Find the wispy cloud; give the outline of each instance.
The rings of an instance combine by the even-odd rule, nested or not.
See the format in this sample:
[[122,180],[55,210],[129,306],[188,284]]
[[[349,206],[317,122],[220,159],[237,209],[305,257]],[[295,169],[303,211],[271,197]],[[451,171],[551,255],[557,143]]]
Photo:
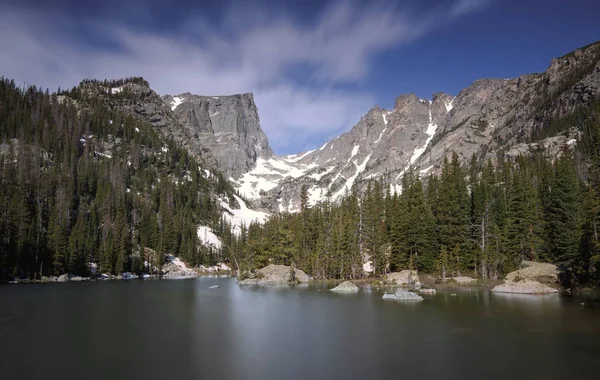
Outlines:
[[191,16],[180,29],[169,33],[153,33],[129,26],[122,22],[100,19],[88,24],[90,35],[103,35],[103,40],[112,42],[111,48],[83,42],[58,26],[65,15],[40,13],[31,10],[0,8],[0,73],[15,80],[52,88],[73,86],[83,78],[115,78],[127,76],[144,76],[160,94],[176,94],[184,92],[219,95],[254,91],[263,127],[277,153],[288,153],[318,144],[318,140],[350,128],[375,102],[373,95],[349,88],[368,79],[372,62],[381,53],[413,41],[430,30],[437,24],[479,9],[482,1],[460,0],[455,3],[449,13],[438,10],[423,15],[381,3],[364,6],[348,1],[340,1],[324,9],[316,19],[302,22],[287,14],[271,14],[264,8],[252,18],[232,8],[218,25],[200,16]]

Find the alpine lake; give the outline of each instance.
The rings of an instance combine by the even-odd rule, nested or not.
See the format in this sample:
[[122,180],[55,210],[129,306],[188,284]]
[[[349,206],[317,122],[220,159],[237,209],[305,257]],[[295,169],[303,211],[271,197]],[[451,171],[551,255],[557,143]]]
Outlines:
[[8,379],[598,379],[600,375],[600,309],[596,303],[581,303],[581,299],[557,295],[533,296],[494,293],[479,289],[439,291],[420,302],[382,301],[383,290],[364,286],[356,294],[340,294],[328,291],[333,285],[317,284],[275,287],[239,286],[234,277],[201,277],[196,279],[111,281],[54,284],[0,285],[0,378]]

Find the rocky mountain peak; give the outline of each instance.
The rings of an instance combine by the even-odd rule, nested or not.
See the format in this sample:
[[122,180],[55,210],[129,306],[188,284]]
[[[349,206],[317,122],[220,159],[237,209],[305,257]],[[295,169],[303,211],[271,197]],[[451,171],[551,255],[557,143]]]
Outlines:
[[170,107],[173,113],[181,125],[197,142],[198,147],[215,159],[218,168],[227,175],[236,178],[253,169],[259,158],[268,159],[274,155],[267,138],[261,128],[258,112],[252,93],[248,93],[223,96],[204,96],[186,93],[174,96],[168,95],[163,96],[163,102]]

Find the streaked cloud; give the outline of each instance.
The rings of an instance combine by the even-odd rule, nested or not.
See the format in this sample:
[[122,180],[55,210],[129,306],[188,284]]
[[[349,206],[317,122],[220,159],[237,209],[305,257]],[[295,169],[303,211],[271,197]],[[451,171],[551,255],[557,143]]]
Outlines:
[[250,18],[245,9],[231,8],[218,24],[200,15],[191,15],[181,27],[168,33],[153,32],[131,26],[121,21],[108,19],[86,20],[86,30],[92,35],[102,36],[103,44],[89,42],[61,28],[62,22],[73,22],[60,13],[39,12],[32,8],[13,8],[0,6],[0,73],[21,83],[26,82],[53,89],[76,85],[82,78],[117,78],[129,76],[144,76],[159,94],[176,94],[187,92],[210,95],[254,92],[264,130],[277,153],[290,153],[322,144],[322,139],[348,129],[375,104],[374,95],[360,91],[360,84],[368,79],[373,61],[382,53],[413,41],[442,23],[479,9],[486,1],[462,0],[455,2],[449,13],[440,8],[421,14],[384,3],[364,5],[349,1],[340,1],[327,6],[312,20],[297,20],[285,13],[270,13],[267,8],[255,10]]

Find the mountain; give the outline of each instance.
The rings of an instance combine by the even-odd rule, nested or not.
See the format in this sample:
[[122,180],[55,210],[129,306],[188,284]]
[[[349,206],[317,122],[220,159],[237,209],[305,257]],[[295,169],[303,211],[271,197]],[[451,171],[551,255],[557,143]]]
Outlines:
[[233,175],[231,180],[240,193],[265,210],[298,212],[300,205],[300,188],[304,185],[308,188],[309,203],[313,204],[328,197],[337,202],[349,189],[370,179],[383,179],[394,191],[399,191],[402,174],[411,165],[423,175],[439,171],[443,161],[452,152],[457,152],[463,163],[473,156],[481,160],[496,159],[500,156],[512,157],[541,149],[552,155],[557,155],[563,147],[572,147],[581,138],[574,117],[582,109],[589,106],[600,94],[600,43],[594,43],[552,61],[546,72],[525,75],[512,79],[480,79],[454,97],[441,92],[434,94],[431,100],[418,98],[413,94],[402,95],[397,98],[393,109],[387,110],[375,106],[349,131],[329,141],[317,149],[293,155],[280,157],[274,155],[258,157],[252,170],[237,176]]
[[441,92],[433,94],[431,99],[420,99],[412,93],[398,96],[392,109],[388,110],[376,106],[367,112],[351,130],[329,141],[317,149],[288,156],[278,156],[274,154],[260,125],[260,119],[252,93],[223,96],[201,96],[188,93],[159,96],[143,81],[125,83],[109,90],[116,93],[125,92],[129,96],[117,97],[100,94],[114,109],[119,109],[153,125],[157,131],[223,174],[234,186],[243,198],[259,209],[271,212],[297,212],[300,208],[300,189],[306,185],[311,206],[327,198],[337,202],[355,185],[359,186],[371,179],[383,180],[392,191],[399,191],[403,173],[411,166],[423,176],[438,172],[444,160],[452,152],[456,152],[463,163],[473,156],[480,160],[497,160],[499,156],[512,157],[540,150],[556,157],[564,147],[573,148],[581,139],[577,124],[577,115],[598,97],[600,89],[600,43],[595,43],[553,60],[545,72],[525,75],[512,79],[480,79],[454,96]]

